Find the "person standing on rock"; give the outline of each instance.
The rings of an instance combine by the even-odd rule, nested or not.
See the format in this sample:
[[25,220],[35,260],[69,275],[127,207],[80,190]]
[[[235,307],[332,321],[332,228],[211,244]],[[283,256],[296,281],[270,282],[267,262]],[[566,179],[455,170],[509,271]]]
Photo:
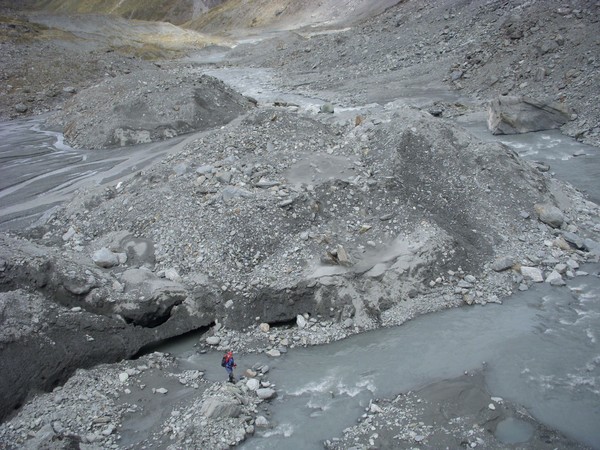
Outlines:
[[226,370],[228,374],[229,378],[229,382],[233,383],[235,382],[235,378],[233,374],[233,368],[237,367],[234,360],[232,351],[229,351],[223,356],[221,364]]

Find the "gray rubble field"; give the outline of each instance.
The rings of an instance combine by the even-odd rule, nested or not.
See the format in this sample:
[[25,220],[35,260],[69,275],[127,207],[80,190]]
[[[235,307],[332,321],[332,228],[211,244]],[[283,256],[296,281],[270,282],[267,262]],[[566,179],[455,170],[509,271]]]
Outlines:
[[[125,418],[142,413],[139,405],[165,397],[165,415],[143,444],[221,449],[238,444],[269,424],[268,403],[278,392],[268,379],[268,368],[257,363],[235,384],[209,382],[201,371],[184,371],[171,356],[156,352],[131,360],[148,346],[195,330],[203,333],[197,350],[216,349],[278,357],[290,348],[323,344],[383,326],[399,325],[416,316],[452,307],[495,303],[540,281],[559,287],[578,274],[580,265],[600,258],[600,209],[574,188],[555,179],[547,167],[524,160],[504,144],[484,143],[452,121],[454,117],[486,109],[488,100],[508,94],[568,103],[570,115],[562,130],[586,142],[598,144],[598,80],[598,5],[593,1],[566,8],[560,2],[402,2],[345,30],[305,29],[234,48],[218,62],[205,65],[189,60],[152,63],[99,51],[80,51],[82,73],[96,73],[82,80],[65,72],[65,80],[40,70],[41,85],[52,75],[55,83],[35,94],[30,87],[9,88],[0,108],[5,118],[54,109],[48,125],[61,127],[72,146],[97,149],[161,140],[185,133],[195,133],[182,150],[107,186],[88,186],[54,212],[42,226],[0,234],[0,426],[0,446],[11,448],[119,448]],[[332,449],[358,443],[368,449],[372,425],[385,437],[403,432],[412,443],[426,431],[399,427],[389,418],[403,414],[412,421],[436,418],[436,386],[400,398],[376,400],[367,413],[369,420],[326,444]],[[246,68],[250,66],[272,69],[272,90],[324,100],[319,105],[277,101],[256,101],[204,72],[209,68]],[[64,50],[66,42],[21,45],[22,35],[42,30],[2,25],[21,34],[1,45],[7,57],[4,80],[17,81],[23,59]],[[471,422],[504,418],[485,404],[487,394],[478,381],[459,380],[474,397]],[[573,444],[523,416],[541,442],[549,432],[556,446]],[[175,408],[166,395],[180,385],[193,400]],[[497,445],[479,428],[468,445]],[[447,100],[458,93],[475,98],[471,103]],[[430,442],[453,446],[458,441],[432,437]],[[460,437],[469,427],[449,431]],[[422,409],[421,397],[435,406]]]

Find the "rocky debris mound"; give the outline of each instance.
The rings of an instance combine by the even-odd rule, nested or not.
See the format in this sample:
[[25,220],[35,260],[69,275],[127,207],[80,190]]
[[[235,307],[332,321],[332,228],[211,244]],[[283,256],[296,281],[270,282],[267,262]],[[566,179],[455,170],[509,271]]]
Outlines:
[[185,75],[171,76],[159,70],[150,70],[116,77],[81,91],[73,96],[64,108],[53,115],[48,122],[51,126],[61,126],[64,130],[65,139],[71,146],[95,149],[154,142],[194,131],[204,130],[226,124],[251,108],[253,104],[246,98],[231,89],[221,81],[206,75],[195,77]]
[[[545,176],[502,145],[482,143],[468,134],[417,110],[392,103],[384,111],[367,109],[360,114],[366,118],[358,123],[354,117],[340,121],[334,115],[310,114],[285,108],[261,108],[220,130],[204,135],[177,154],[121,184],[118,191],[84,193],[49,223],[50,230],[41,242],[54,240],[71,228],[79,230],[78,242],[91,242],[90,253],[106,245],[106,230],[125,230],[155,248],[155,264],[147,264],[147,271],[119,266],[109,269],[113,280],[100,288],[104,299],[104,311],[116,313],[138,324],[174,323],[173,317],[187,317],[186,323],[206,326],[214,322],[235,329],[262,324],[297,323],[298,314],[364,329],[377,326],[386,311],[395,306],[406,311],[405,318],[427,309],[416,297],[451,280],[457,291],[435,301],[437,306],[459,304],[475,282],[462,280],[465,276],[476,277],[498,252],[518,257],[523,256],[522,240],[530,241],[529,233],[539,233],[537,222],[521,218],[520,211],[534,212],[534,204],[554,202]],[[184,287],[188,294],[150,302],[165,313],[143,320],[132,312],[154,296],[133,287],[129,274],[157,279],[164,276]],[[65,242],[66,249],[78,247],[73,239]]]
[[559,128],[570,120],[570,114],[567,108],[562,104],[555,102],[545,102],[522,96],[501,96],[490,102],[488,113],[488,127],[492,134],[511,134],[524,133]]

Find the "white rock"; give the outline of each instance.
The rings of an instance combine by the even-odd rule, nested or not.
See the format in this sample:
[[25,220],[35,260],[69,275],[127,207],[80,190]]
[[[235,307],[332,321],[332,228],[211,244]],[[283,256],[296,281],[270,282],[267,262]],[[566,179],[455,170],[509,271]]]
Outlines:
[[258,397],[261,399],[265,400],[273,398],[276,394],[276,390],[269,388],[261,388],[256,391]]
[[165,278],[166,278],[172,281],[179,281],[182,279],[175,268],[170,268],[165,270]]
[[259,326],[260,331],[267,333],[270,329],[270,325],[267,323],[261,323]]
[[260,386],[260,384],[259,380],[255,378],[251,378],[246,382],[246,386],[247,386],[249,390],[254,391],[258,390]]
[[558,271],[554,270],[546,277],[545,282],[548,283],[555,285],[557,283],[561,284],[560,283],[560,281],[563,281],[561,274]]
[[383,412],[383,409],[377,405],[375,404],[371,404],[370,409],[371,412],[374,413],[379,413]]
[[125,383],[128,379],[129,378],[129,374],[125,372],[123,372],[119,374],[119,379],[121,383]]
[[165,388],[157,388],[159,389],[155,389],[154,392],[161,394],[165,394],[169,391]]
[[281,352],[279,350],[275,349],[272,349],[268,351],[267,350],[266,354],[272,357],[277,357],[281,356]]
[[119,262],[119,264],[124,264],[127,262],[128,258],[126,253],[116,253],[117,258]]
[[120,263],[117,255],[110,251],[108,248],[104,247],[97,251],[92,255],[92,259],[95,264],[100,267],[104,268],[108,268],[116,266]]
[[299,329],[303,329],[305,328],[307,323],[305,318],[301,315],[297,315],[296,323]]
[[220,342],[220,337],[216,336],[210,336],[206,338],[206,343],[209,345],[218,345]]
[[269,426],[269,422],[264,416],[260,415],[256,417],[255,421],[255,425],[258,427],[262,427],[264,428]]
[[495,410],[496,408],[494,404],[492,403],[491,402],[488,406],[489,409],[491,410]]
[[524,278],[529,279],[534,282],[544,282],[543,273],[539,268],[527,266],[522,266],[521,269],[521,274],[522,274]]

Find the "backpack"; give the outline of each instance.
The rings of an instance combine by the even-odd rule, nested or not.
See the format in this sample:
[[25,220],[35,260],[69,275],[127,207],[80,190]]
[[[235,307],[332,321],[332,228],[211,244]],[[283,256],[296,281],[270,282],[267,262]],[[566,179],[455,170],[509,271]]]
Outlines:
[[223,367],[225,367],[227,362],[227,357],[225,354],[222,358],[221,365]]

